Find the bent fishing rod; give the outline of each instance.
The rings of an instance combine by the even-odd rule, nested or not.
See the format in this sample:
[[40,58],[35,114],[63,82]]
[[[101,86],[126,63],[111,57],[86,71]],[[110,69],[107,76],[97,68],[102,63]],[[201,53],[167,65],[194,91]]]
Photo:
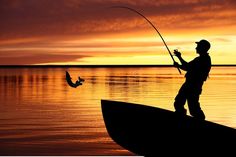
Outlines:
[[[113,6],[109,8],[120,8],[127,9],[136,13],[145,19],[155,30],[162,40],[165,46],[169,53],[169,54],[171,57],[173,61],[174,62],[175,62],[174,58],[171,53],[164,39],[161,34],[149,19],[147,18],[142,14],[136,10],[125,6]],[[178,70],[181,75],[181,72],[178,66],[177,68]]]

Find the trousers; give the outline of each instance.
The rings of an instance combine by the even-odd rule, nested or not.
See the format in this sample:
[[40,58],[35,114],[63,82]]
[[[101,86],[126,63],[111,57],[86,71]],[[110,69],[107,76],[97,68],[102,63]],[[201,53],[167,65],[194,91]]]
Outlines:
[[200,106],[199,99],[202,89],[202,87],[203,83],[199,84],[194,84],[189,82],[185,82],[181,87],[176,97],[175,98],[174,106],[176,111],[176,113],[185,114],[186,114],[186,110],[184,107],[184,106],[186,102],[187,101],[190,114],[191,115],[196,118],[203,120],[205,119],[205,115],[203,111],[202,111]]

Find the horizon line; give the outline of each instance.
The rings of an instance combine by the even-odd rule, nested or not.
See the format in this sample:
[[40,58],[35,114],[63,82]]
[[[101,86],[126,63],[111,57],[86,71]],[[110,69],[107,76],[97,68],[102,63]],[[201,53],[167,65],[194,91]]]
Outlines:
[[[0,68],[10,68],[25,67],[30,68],[30,67],[34,68],[39,67],[41,68],[46,67],[82,67],[80,68],[86,67],[84,68],[89,67],[95,67],[93,68],[98,67],[175,67],[172,65],[148,65],[142,64],[126,65],[105,65],[107,64],[101,65],[92,65],[94,64],[88,65],[61,65],[57,64],[59,65],[0,65]],[[221,67],[226,66],[236,66],[236,64],[216,64],[212,65],[213,67],[216,66],[216,67],[223,66]]]

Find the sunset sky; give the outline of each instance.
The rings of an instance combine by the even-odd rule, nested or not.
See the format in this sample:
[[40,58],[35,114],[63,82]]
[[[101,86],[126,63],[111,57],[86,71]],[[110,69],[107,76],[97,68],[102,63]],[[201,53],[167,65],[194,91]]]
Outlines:
[[172,64],[172,61],[162,41],[155,31],[142,17],[135,13],[125,9],[113,9],[109,7],[118,5],[131,7],[143,13],[157,28],[164,38],[171,51],[177,49],[182,52],[183,58],[189,61],[196,57],[195,48],[196,46],[195,41],[206,39],[211,42],[212,47],[209,52],[212,58],[213,64],[236,64],[236,0],[0,0],[0,65],[17,65],[40,64],[62,64],[67,65],[71,64],[82,65],[93,64],[97,65],[104,64],[156,64],[161,65]]

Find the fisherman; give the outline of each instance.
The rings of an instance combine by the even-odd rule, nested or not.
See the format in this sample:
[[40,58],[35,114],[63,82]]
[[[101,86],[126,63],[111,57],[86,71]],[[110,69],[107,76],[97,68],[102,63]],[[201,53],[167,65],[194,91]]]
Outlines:
[[175,112],[181,115],[186,115],[187,111],[184,107],[186,100],[187,100],[189,111],[192,116],[203,121],[205,118],[204,112],[201,109],[199,101],[200,93],[201,95],[203,83],[207,80],[211,67],[211,59],[208,53],[208,49],[209,50],[211,46],[209,42],[208,41],[203,39],[198,42],[196,42],[197,46],[196,47],[196,53],[200,55],[193,60],[188,63],[182,57],[180,52],[176,50],[175,49],[174,54],[177,56],[181,63],[181,65],[176,62],[174,62],[174,66],[186,71],[185,77],[186,79],[175,98],[174,106],[176,111]]

